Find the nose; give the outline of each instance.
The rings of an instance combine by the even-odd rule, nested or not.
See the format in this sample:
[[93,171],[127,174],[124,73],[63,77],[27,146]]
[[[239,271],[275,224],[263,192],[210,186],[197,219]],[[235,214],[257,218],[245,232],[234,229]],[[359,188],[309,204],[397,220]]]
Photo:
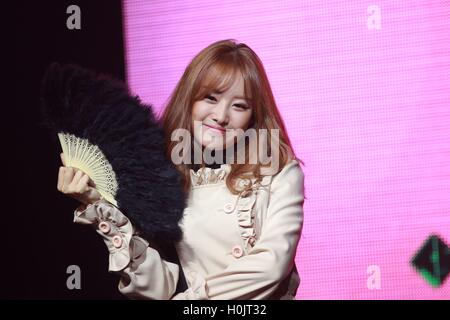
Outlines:
[[228,123],[229,119],[228,114],[228,109],[226,104],[225,103],[221,103],[217,105],[216,104],[213,115],[213,120],[217,122],[216,123],[222,126],[224,126]]

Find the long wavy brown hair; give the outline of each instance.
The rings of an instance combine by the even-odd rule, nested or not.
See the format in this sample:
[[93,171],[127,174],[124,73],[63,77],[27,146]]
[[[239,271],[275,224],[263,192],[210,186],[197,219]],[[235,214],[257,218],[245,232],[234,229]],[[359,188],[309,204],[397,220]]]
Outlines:
[[[244,77],[244,90],[247,101],[252,109],[252,115],[248,128],[267,129],[267,154],[273,154],[270,149],[271,129],[278,129],[279,135],[279,148],[278,152],[279,166],[275,173],[279,172],[291,159],[297,159],[286,131],[284,123],[277,108],[273,94],[265,71],[262,62],[254,51],[244,43],[239,43],[232,39],[228,39],[213,43],[204,49],[192,59],[170,97],[161,118],[161,122],[165,133],[165,141],[169,158],[177,142],[170,139],[173,131],[182,128],[191,131],[191,140],[194,140],[192,129],[192,109],[194,102],[203,99],[212,92],[224,92],[232,85],[238,71]],[[231,170],[226,179],[227,188],[234,194],[241,192],[237,187],[236,183],[239,178],[256,178],[256,181],[261,181],[263,175],[261,170],[264,165],[259,162],[253,163],[247,162],[243,164],[231,164]],[[184,179],[184,189],[187,193],[191,187],[190,172],[194,165],[184,163],[176,166],[183,175]],[[248,159],[248,148],[246,148],[246,159]]]

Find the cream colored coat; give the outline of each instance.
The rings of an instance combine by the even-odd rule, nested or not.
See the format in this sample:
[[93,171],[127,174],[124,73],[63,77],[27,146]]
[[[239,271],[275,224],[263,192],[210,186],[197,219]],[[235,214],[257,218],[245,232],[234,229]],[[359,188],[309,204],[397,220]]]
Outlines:
[[[118,288],[120,292],[132,299],[189,299],[193,300],[214,299],[294,299],[299,282],[294,260],[303,222],[304,176],[297,160],[293,160],[276,175],[266,177],[249,191],[234,195],[229,192],[225,183],[225,179],[230,170],[229,164],[216,169],[204,168],[195,172],[191,170],[192,187],[181,223],[184,238],[176,247],[182,268],[186,276],[188,288],[185,292],[175,294],[180,271],[178,265],[162,259],[157,250],[148,245],[146,241],[136,235],[130,221],[115,207],[103,199],[91,205],[78,207],[74,213],[74,222],[93,225],[104,240],[110,252],[109,271],[118,272],[121,276]],[[240,180],[241,187],[247,185],[250,181]]]

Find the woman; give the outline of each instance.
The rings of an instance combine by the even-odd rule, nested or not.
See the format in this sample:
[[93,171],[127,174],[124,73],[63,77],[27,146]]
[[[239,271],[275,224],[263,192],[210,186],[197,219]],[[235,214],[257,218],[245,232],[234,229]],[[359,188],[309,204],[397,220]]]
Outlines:
[[[215,42],[203,50],[191,61],[175,89],[161,118],[166,136],[167,153],[184,177],[184,184],[188,200],[181,223],[183,238],[176,246],[181,266],[164,259],[156,248],[138,236],[131,223],[119,210],[101,198],[97,191],[88,184],[89,178],[77,169],[61,167],[58,182],[59,190],[81,201],[83,205],[76,209],[74,222],[92,224],[103,238],[110,252],[109,270],[120,274],[119,290],[129,298],[141,299],[294,299],[299,282],[294,260],[303,222],[303,174],[293,151],[261,61],[249,47],[231,40]],[[181,273],[186,276],[187,289],[181,292],[176,291]],[[187,132],[189,136],[178,137]],[[252,130],[255,134],[246,134]]]

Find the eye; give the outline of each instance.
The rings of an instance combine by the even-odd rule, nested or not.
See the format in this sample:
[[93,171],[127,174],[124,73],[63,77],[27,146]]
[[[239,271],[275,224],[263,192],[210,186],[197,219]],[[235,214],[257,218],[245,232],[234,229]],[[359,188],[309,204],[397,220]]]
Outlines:
[[207,95],[206,94],[205,99],[212,101],[217,101],[217,99],[211,95]]
[[235,104],[234,106],[238,107],[239,109],[246,110],[250,108],[246,105],[244,104],[243,104]]

